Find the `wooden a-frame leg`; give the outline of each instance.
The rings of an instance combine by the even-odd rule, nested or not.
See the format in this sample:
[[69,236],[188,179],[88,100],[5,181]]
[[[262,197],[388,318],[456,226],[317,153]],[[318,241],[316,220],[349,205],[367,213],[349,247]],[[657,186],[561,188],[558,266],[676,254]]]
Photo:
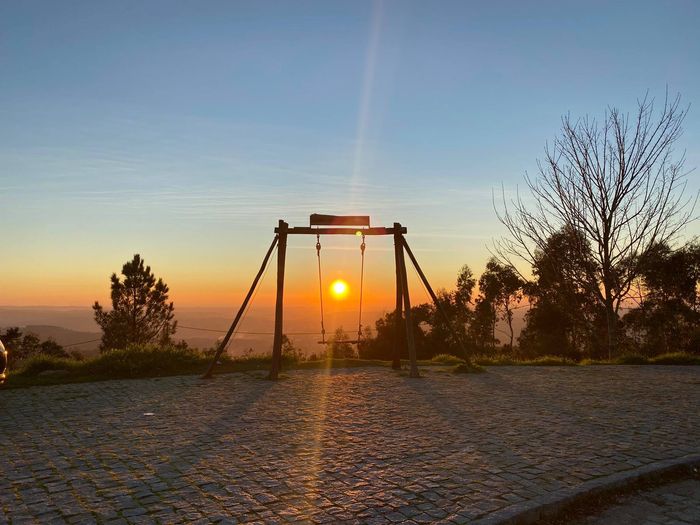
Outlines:
[[206,372],[201,378],[208,379],[212,377],[214,368],[223,351],[227,345],[246,309],[268,263],[268,261],[278,241],[278,236],[275,236],[266,254],[258,272],[244,300],[226,334],[220,343],[214,356]]
[[400,258],[400,266],[402,286],[402,291],[404,307],[404,318],[406,333],[406,338],[410,364],[409,377],[416,378],[420,376],[417,366],[417,361],[415,343],[413,329],[410,301],[405,260],[403,248],[403,237],[401,234],[402,248],[399,252]]
[[[394,234],[394,243],[396,279],[396,299],[394,315],[394,331],[392,345],[392,368],[396,370],[401,369],[401,361],[400,361],[402,341],[401,332],[403,329],[402,314],[403,300],[401,270],[401,259],[402,243],[400,234]],[[401,228],[400,223],[394,223],[394,230],[398,232]]]
[[283,320],[283,303],[284,281],[288,224],[280,219],[278,229],[277,277],[276,303],[275,312],[275,324],[273,346],[271,368],[267,379],[276,380],[281,369],[282,354]]

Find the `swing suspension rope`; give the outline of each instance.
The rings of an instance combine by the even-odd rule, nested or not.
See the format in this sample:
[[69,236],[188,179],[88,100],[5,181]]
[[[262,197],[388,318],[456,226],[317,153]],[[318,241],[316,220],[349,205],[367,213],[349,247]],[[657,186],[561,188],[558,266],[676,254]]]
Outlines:
[[325,332],[324,319],[323,296],[322,280],[321,261],[320,253],[321,251],[320,234],[317,234],[317,240],[316,247],[318,267],[319,288],[320,304],[321,333],[322,339],[322,343],[325,344],[326,343],[325,338],[326,330]]
[[363,293],[364,268],[365,252],[366,245],[365,242],[365,236],[363,232],[362,237],[362,242],[360,246],[361,254],[361,270],[359,302],[358,328],[357,339],[358,345],[361,341],[362,337],[362,315]]
[[[362,233],[362,241],[360,246],[361,256],[361,265],[359,303],[358,324],[357,337],[356,341],[337,341],[340,342],[347,342],[360,344],[362,339],[362,315],[363,293],[365,252],[366,246],[364,233]],[[323,287],[321,263],[321,251],[320,234],[317,234],[316,250],[318,271],[319,287],[320,318],[321,322],[321,334],[322,338],[320,343],[327,344],[325,337],[326,333],[324,322],[323,291]]]

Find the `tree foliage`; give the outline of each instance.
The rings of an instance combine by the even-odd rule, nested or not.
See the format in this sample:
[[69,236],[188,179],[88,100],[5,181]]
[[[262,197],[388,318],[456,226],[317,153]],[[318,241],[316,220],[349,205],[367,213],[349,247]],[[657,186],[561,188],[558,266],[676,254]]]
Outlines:
[[334,358],[352,358],[357,356],[351,343],[347,342],[349,337],[342,327],[337,327],[328,344],[328,354]]
[[526,325],[519,337],[520,353],[528,357],[543,355],[558,355],[574,359],[600,357],[600,330],[604,315],[597,299],[583,283],[592,278],[596,266],[591,251],[581,233],[570,227],[566,227],[549,237],[546,249],[536,251],[532,270],[533,278],[524,288],[531,307],[525,317]]
[[123,280],[115,272],[111,277],[111,293],[112,311],[107,311],[96,301],[93,307],[95,320],[103,332],[101,350],[126,348],[129,344],[166,344],[171,342],[171,336],[176,332],[177,324],[174,320],[174,304],[169,301],[169,289],[162,279],[156,279],[150,267],[146,265],[138,253],[122,267]]
[[511,266],[500,264],[496,258],[491,258],[488,262],[485,270],[478,280],[480,295],[476,302],[475,316],[472,333],[482,346],[486,346],[487,336],[490,332],[490,342],[493,350],[497,341],[496,334],[496,324],[498,320],[506,321],[508,339],[508,349],[512,349],[514,339],[513,316],[514,308],[522,301],[524,281]]
[[55,357],[69,357],[69,353],[59,344],[51,338],[43,341],[33,333],[23,333],[19,327],[11,327],[6,329],[4,333],[0,333],[0,340],[2,340],[9,354],[11,362],[15,363],[36,355],[45,355]]
[[[466,346],[467,353],[472,353],[473,347],[469,335],[469,328],[473,314],[471,307],[473,291],[476,281],[470,268],[466,265],[459,270],[455,291],[438,290],[437,295],[440,306],[447,316],[447,321],[433,303],[420,304],[411,308],[412,327],[418,359],[429,359],[438,354],[447,353],[462,357]],[[360,346],[359,350],[361,358],[391,360],[393,353],[393,347],[396,334],[396,312],[389,312],[375,322],[374,336],[370,331]],[[405,349],[406,343],[406,334],[401,320],[401,327],[398,333],[398,343],[402,359],[408,359]]]
[[673,251],[667,244],[661,243],[654,246],[640,261],[640,289],[641,295],[638,307],[630,311],[623,319],[627,333],[641,351],[647,355],[677,351],[700,353],[700,244],[692,243]]
[[684,158],[672,159],[673,146],[681,134],[687,110],[680,107],[680,98],[665,99],[660,111],[655,111],[654,99],[643,98],[638,105],[636,113],[630,116],[615,108],[609,108],[601,122],[587,117],[583,119],[562,118],[562,132],[546,150],[536,178],[525,177],[531,198],[525,201],[519,197],[509,203],[503,198],[503,210],[497,214],[511,235],[496,245],[501,259],[512,265],[515,257],[534,264],[537,254],[547,252],[549,238],[563,228],[572,228],[582,235],[577,259],[586,260],[588,249],[594,265],[591,273],[579,274],[584,278],[578,285],[586,288],[605,309],[609,354],[613,353],[617,344],[618,312],[640,270],[638,263],[651,247],[658,243],[670,243],[682,227],[692,219],[693,201],[682,196],[685,185]]

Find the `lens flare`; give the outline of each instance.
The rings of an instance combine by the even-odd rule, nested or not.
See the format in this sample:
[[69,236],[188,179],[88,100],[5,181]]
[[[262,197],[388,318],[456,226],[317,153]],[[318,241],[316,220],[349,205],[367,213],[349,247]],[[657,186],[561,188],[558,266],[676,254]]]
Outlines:
[[338,280],[333,281],[330,286],[330,290],[331,294],[335,299],[340,300],[344,299],[348,295],[349,289],[348,283],[340,279],[336,279]]

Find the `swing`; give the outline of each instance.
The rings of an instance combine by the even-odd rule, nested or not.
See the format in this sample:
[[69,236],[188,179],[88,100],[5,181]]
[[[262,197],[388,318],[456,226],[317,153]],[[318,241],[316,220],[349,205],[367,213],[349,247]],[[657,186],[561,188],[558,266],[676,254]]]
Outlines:
[[[361,259],[360,291],[359,298],[358,328],[356,339],[348,340],[327,341],[325,336],[326,334],[324,323],[323,288],[321,261],[321,252],[320,233],[316,234],[317,239],[316,248],[318,269],[319,289],[320,317],[322,339],[316,343],[325,345],[331,343],[343,343],[354,344],[359,346],[362,342],[362,315],[363,293],[364,268],[365,250],[366,246],[365,241],[365,234],[359,229],[355,234],[361,235],[362,241],[360,245]],[[313,224],[315,216],[312,216],[312,224]]]
[[[405,345],[410,361],[409,377],[421,377],[418,371],[405,259],[404,254],[408,255],[436,308],[440,312],[456,340],[460,342],[466,357],[466,351],[457,333],[450,324],[450,320],[408,245],[404,235],[408,230],[396,221],[391,227],[371,227],[369,216],[344,216],[313,214],[310,218],[310,226],[290,227],[288,223],[280,219],[274,231],[275,235],[246,296],[225,336],[220,343],[203,378],[211,378],[214,368],[245,312],[265,271],[274,250],[277,249],[277,283],[274,322],[274,334],[271,366],[268,379],[278,379],[282,364],[283,322],[283,304],[285,265],[288,235],[316,235],[319,279],[319,290],[322,302],[323,294],[320,254],[320,235],[362,235],[361,251],[362,259],[358,329],[358,336],[356,340],[338,341],[358,345],[362,343],[362,293],[364,266],[365,236],[373,235],[384,236],[393,236],[396,274],[396,314],[395,335],[392,353],[392,367],[398,370],[401,366],[400,353],[402,344],[398,334],[405,331]],[[321,302],[321,312],[322,344],[327,344],[323,322],[323,306]],[[359,231],[354,227],[361,227]]]

